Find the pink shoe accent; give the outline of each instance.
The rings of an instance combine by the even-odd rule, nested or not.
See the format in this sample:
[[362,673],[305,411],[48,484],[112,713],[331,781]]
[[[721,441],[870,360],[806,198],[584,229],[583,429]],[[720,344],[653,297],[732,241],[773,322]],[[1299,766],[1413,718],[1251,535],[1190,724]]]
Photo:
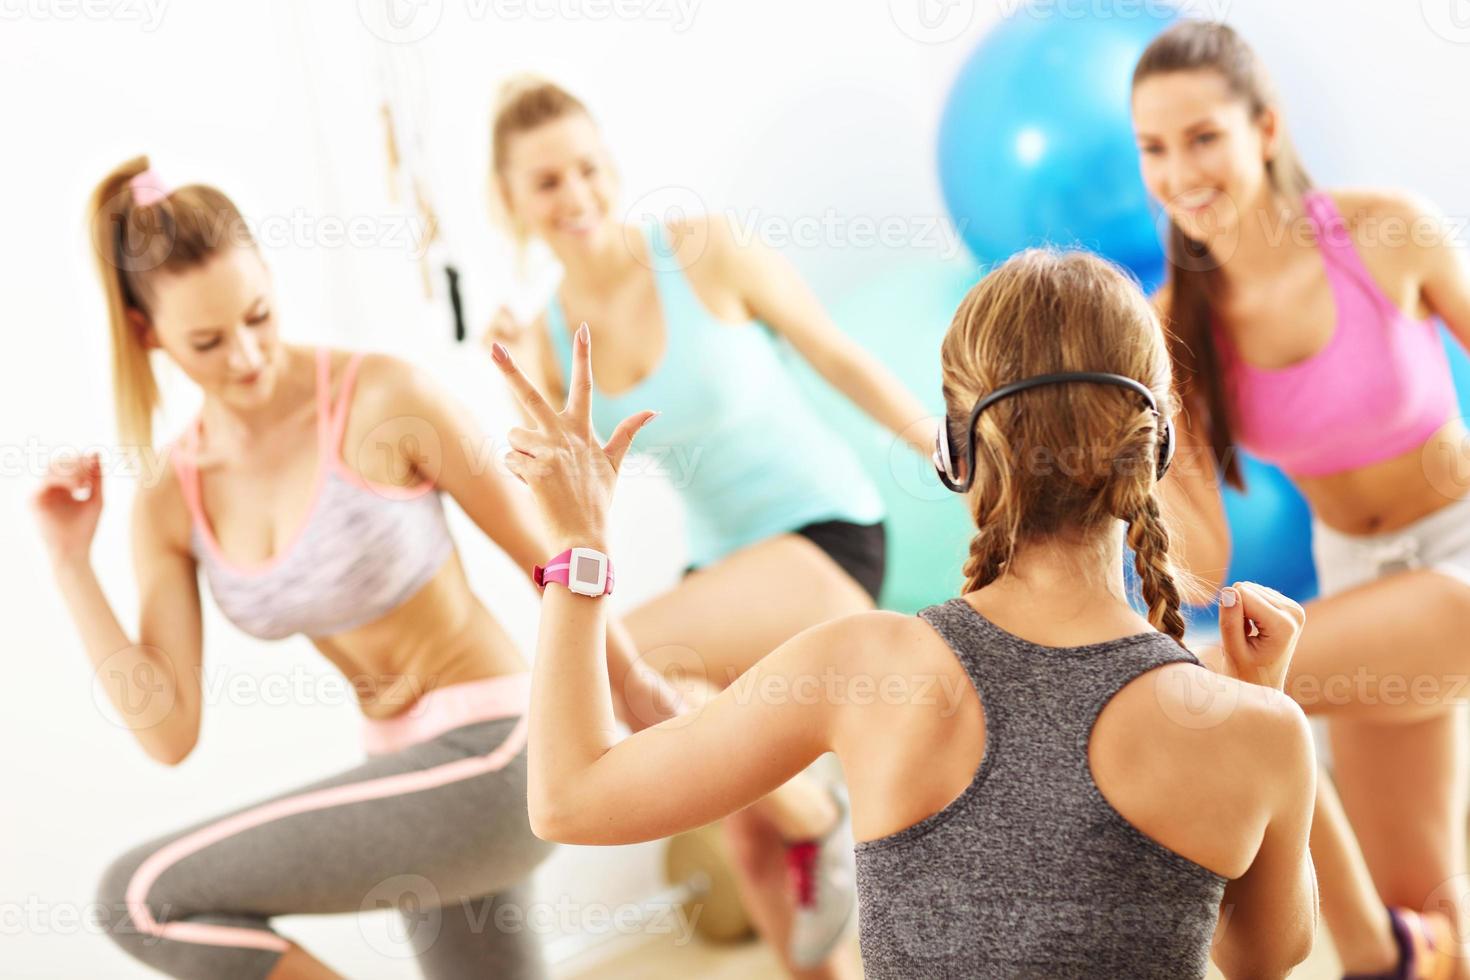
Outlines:
[[[466,758],[432,768],[317,791],[278,800],[238,813],[173,841],[151,855],[138,867],[126,890],[126,903],[134,925],[141,931],[160,938],[200,944],[287,951],[289,943],[277,935],[256,930],[182,922],[158,924],[147,904],[148,891],[164,872],[180,860],[226,838],[274,820],[326,808],[426,790],[501,769],[519,753],[527,741],[527,720],[524,715],[498,748],[483,756]],[[461,685],[440,689],[448,692]]]
[[788,868],[792,875],[798,906],[810,907],[815,904],[816,871],[815,867],[819,849],[819,843],[815,841],[806,841],[787,845],[786,855]]
[[431,690],[422,696],[401,714],[385,719],[365,719],[362,732],[364,750],[371,755],[391,753],[428,740],[453,729],[467,724],[526,714],[529,704],[532,673],[528,671],[456,684]]

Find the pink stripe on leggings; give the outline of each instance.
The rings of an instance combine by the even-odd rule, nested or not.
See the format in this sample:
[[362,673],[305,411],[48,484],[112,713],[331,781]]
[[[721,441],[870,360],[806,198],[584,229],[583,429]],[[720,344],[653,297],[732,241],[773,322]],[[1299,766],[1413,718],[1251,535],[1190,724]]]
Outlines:
[[524,714],[500,746],[484,756],[463,759],[428,769],[320,790],[274,801],[234,815],[170,842],[143,862],[130,880],[125,897],[129,913],[137,928],[156,937],[200,944],[264,949],[285,952],[291,945],[277,934],[257,930],[183,922],[160,924],[152,917],[146,898],[155,881],[173,864],[213,843],[273,820],[325,808],[426,790],[504,768],[525,744],[528,730]]

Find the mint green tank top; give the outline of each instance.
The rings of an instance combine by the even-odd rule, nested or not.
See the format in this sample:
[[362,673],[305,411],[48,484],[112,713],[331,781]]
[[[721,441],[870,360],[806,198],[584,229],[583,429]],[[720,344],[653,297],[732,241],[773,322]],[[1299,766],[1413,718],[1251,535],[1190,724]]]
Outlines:
[[[849,446],[820,420],[801,396],[769,326],[756,320],[737,324],[716,319],[699,301],[664,237],[664,229],[655,223],[645,230],[667,337],[664,355],[651,374],[629,391],[612,398],[594,388],[592,422],[603,441],[626,416],[651,408],[662,414],[639,432],[632,450],[645,470],[666,474],[685,505],[689,566],[705,566],[742,547],[814,522],[837,519],[868,525],[886,516],[880,494]],[[548,326],[564,385],[569,382],[572,335],[556,294],[546,309]]]

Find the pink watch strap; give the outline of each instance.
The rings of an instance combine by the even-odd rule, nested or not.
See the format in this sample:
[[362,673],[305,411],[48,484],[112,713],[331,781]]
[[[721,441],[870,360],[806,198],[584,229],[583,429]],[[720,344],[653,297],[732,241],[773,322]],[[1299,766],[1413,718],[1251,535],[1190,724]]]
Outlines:
[[[533,566],[533,581],[539,587],[543,587],[548,581],[568,585],[570,578],[572,549],[567,549],[549,560],[545,566],[539,565]],[[612,563],[609,558],[606,563],[607,569],[606,583],[602,594],[609,595],[613,592],[614,578]]]

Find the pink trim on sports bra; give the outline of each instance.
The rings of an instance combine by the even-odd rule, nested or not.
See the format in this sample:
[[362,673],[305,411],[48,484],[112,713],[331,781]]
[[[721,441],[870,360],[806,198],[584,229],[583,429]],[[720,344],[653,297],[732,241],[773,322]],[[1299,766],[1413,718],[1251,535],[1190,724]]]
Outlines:
[[1303,194],[1303,207],[1313,226],[1335,308],[1336,321],[1332,335],[1322,349],[1303,360],[1280,368],[1261,368],[1243,360],[1218,322],[1211,324],[1229,386],[1234,440],[1249,452],[1298,476],[1322,476],[1360,468],[1401,454],[1421,445],[1455,413],[1458,404],[1448,360],[1433,318],[1414,320],[1396,307],[1375,283],[1353,244],[1349,229],[1331,199],[1324,192]]
[[[353,485],[393,500],[412,499],[421,496],[434,488],[432,481],[422,481],[411,486],[400,486],[371,481],[346,465],[341,452],[347,425],[352,393],[363,353],[354,353],[345,366],[340,384],[340,395],[328,429],[326,455],[334,472]],[[319,385],[326,386],[329,382],[322,380],[328,376],[320,373],[326,351],[319,351]]]
[[337,634],[376,620],[417,592],[454,553],[439,493],[431,481],[407,487],[378,484],[356,475],[340,457],[360,354],[348,359],[335,406],[331,397],[331,353],[320,349],[316,355],[318,461],[305,515],[284,546],[266,562],[235,562],[224,555],[204,510],[197,462],[203,427],[199,420],[186,432],[172,458],[193,523],[190,544],[222,612],[241,629],[261,639],[277,639],[297,633],[317,637]]
[[197,460],[202,432],[202,413],[186,430],[177,448],[183,451],[170,453],[187,504],[213,561],[239,575],[263,575],[278,567],[293,551],[311,523],[319,506],[328,470],[355,486],[389,499],[412,499],[433,490],[433,483],[427,480],[406,488],[367,480],[346,465],[341,454],[357,372],[364,353],[355,352],[344,367],[335,404],[331,403],[331,352],[324,347],[316,350],[316,399],[317,464],[308,495],[308,506],[296,529],[276,554],[262,562],[250,562],[233,559],[223,553],[203,505]]

